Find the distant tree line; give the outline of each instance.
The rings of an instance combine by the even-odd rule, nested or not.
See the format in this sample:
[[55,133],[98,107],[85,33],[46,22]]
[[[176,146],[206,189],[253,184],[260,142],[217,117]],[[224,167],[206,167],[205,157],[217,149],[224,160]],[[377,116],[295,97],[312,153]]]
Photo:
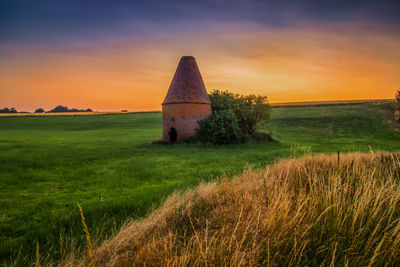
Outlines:
[[0,113],[17,113],[17,111],[14,107],[10,108],[4,107],[6,108],[0,109]]
[[[87,109],[78,109],[74,108],[70,109],[68,107],[60,105],[59,105],[54,108],[54,109],[47,111],[46,112],[43,108],[39,108],[34,111],[34,113],[48,113],[67,112],[93,112],[93,110],[89,108]],[[29,113],[27,112],[18,112],[14,107],[10,108],[4,107],[6,108],[0,109],[0,113]]]
[[74,109],[76,108],[69,109],[68,107],[60,105],[59,105],[54,108],[54,109],[47,111],[49,113],[66,112],[93,112],[93,110],[89,108],[87,109]]

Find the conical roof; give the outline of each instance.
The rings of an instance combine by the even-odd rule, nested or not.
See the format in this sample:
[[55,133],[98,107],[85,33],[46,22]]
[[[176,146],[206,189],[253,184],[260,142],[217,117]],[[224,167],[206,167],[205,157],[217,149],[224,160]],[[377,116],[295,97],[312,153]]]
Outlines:
[[210,103],[205,86],[196,62],[194,57],[190,56],[183,56],[180,61],[166,96],[162,104],[181,103]]

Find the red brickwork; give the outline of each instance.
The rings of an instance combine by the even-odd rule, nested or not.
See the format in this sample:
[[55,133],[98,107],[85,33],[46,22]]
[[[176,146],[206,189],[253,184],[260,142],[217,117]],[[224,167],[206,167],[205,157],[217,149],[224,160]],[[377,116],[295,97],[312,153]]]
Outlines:
[[201,75],[194,57],[188,56],[183,56],[180,61],[162,106],[163,128],[163,139],[168,142],[171,141],[169,133],[173,127],[177,133],[177,141],[195,135],[195,129],[198,128],[198,121],[205,118],[211,114],[211,105]]
[[181,103],[210,103],[204,83],[196,62],[194,57],[190,56],[185,56],[181,58],[166,96],[162,104]]
[[198,128],[198,121],[207,117],[211,112],[211,104],[191,103],[178,103],[176,104],[165,104],[162,106],[163,128],[163,139],[168,142],[170,141],[170,137],[168,133],[173,127],[177,132],[177,141],[195,135],[195,129]]

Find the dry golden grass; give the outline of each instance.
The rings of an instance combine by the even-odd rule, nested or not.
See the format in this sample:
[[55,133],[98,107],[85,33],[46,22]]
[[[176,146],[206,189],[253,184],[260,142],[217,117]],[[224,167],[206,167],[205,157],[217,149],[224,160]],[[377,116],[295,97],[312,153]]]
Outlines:
[[92,267],[96,266],[94,265],[93,256],[93,245],[91,239],[91,238],[87,225],[85,221],[85,217],[84,216],[83,211],[79,203],[77,204],[79,209],[82,223],[83,229],[84,230],[87,242],[88,254],[91,265]]
[[38,267],[40,267],[39,251],[39,244],[37,241],[36,246],[36,262],[35,266]]
[[[127,223],[116,235],[94,251],[93,258],[96,266],[255,266],[263,265],[270,266],[316,265],[331,266],[394,266],[400,264],[400,154],[378,153],[341,155],[338,163],[338,155],[320,155],[291,160],[282,160],[266,169],[257,171],[251,170],[232,180],[224,179],[218,183],[212,183],[200,186],[196,189],[185,193],[172,195],[162,206],[143,219]],[[90,259],[64,261],[63,266],[86,266],[90,264]]]

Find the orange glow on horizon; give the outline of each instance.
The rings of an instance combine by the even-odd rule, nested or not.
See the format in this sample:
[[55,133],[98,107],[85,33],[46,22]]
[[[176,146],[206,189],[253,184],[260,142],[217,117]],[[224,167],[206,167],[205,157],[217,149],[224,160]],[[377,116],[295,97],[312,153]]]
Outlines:
[[393,98],[394,91],[400,87],[400,33],[399,29],[360,28],[336,28],[324,29],[312,28],[294,29],[256,30],[252,32],[238,31],[228,31],[216,34],[187,35],[109,45],[68,49],[63,48],[47,50],[43,49],[15,49],[8,54],[3,54],[0,64],[0,108],[6,106],[29,111],[41,107],[47,110],[60,104],[73,108],[91,108],[98,111],[118,111],[124,109],[131,111],[152,110],[159,110],[181,55],[195,55],[208,92],[214,89],[228,89],[236,93],[247,94],[262,94],[268,96],[271,102],[295,102],[308,101]]

